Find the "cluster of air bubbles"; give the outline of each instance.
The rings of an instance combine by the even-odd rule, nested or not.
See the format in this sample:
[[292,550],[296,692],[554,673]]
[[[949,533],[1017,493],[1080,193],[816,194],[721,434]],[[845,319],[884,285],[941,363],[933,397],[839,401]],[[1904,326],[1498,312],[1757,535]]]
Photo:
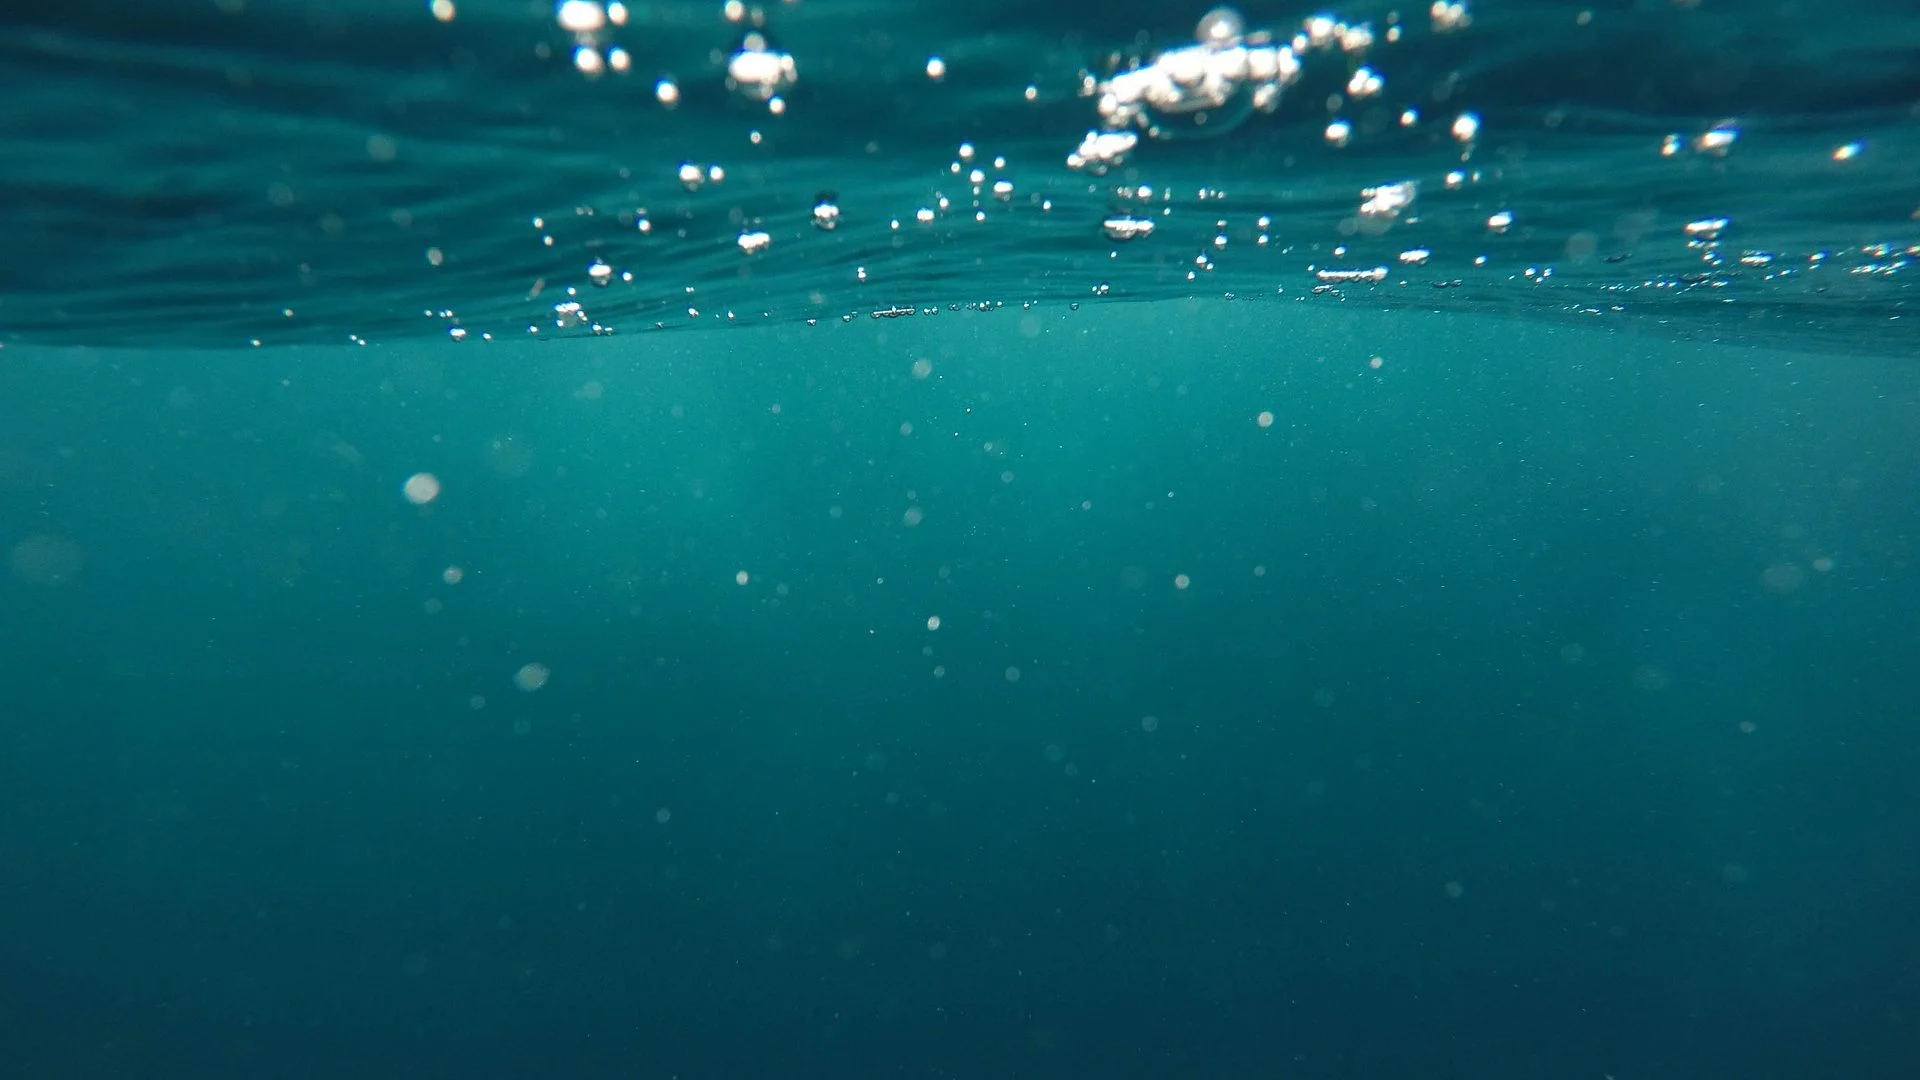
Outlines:
[[769,111],[777,115],[784,112],[785,106],[781,93],[797,81],[797,65],[792,55],[773,46],[762,30],[755,29],[746,31],[727,63],[727,86],[750,100],[766,103]]
[[[1249,30],[1238,10],[1221,6],[1205,14],[1196,26],[1194,43],[1163,51],[1144,64],[1138,63],[1103,80],[1083,75],[1082,93],[1096,99],[1100,123],[1067,158],[1068,167],[1101,173],[1123,163],[1142,133],[1153,139],[1219,134],[1233,129],[1254,113],[1273,112],[1285,91],[1302,77],[1303,57],[1310,52],[1338,52],[1358,61],[1376,43],[1373,28],[1320,14],[1304,21],[1299,30],[1284,39],[1267,30]],[[1363,63],[1352,70],[1345,89],[1348,101],[1362,101],[1380,96],[1386,79]],[[1431,14],[1437,32],[1459,28],[1469,21],[1463,4],[1435,3]],[[1351,138],[1351,124],[1336,120],[1327,130],[1327,140],[1338,147]],[[1409,108],[1400,117],[1404,127],[1417,123],[1418,113]],[[1389,31],[1389,40],[1398,39],[1400,28],[1396,23]]]
[[[1380,72],[1362,61],[1378,40],[1401,41],[1405,28],[1396,16],[1389,16],[1387,29],[1378,37],[1370,24],[1348,22],[1326,14],[1309,17],[1290,35],[1248,28],[1237,10],[1221,6],[1205,14],[1196,26],[1194,43],[1169,49],[1102,80],[1083,73],[1082,94],[1096,99],[1099,123],[1066,158],[1069,168],[1101,174],[1124,163],[1143,135],[1158,140],[1226,133],[1252,115],[1277,110],[1284,92],[1300,80],[1309,53],[1337,53],[1352,65],[1342,92],[1328,99],[1330,109],[1381,98],[1388,82]],[[1465,2],[1433,2],[1429,22],[1434,33],[1451,33],[1472,23]],[[1323,130],[1326,143],[1335,148],[1348,147],[1356,133],[1354,122],[1336,115]],[[1470,155],[1480,128],[1477,116],[1462,113],[1454,121],[1450,132]],[[1420,110],[1408,105],[1398,112],[1398,126],[1410,129],[1421,124]]]
[[1433,31],[1437,33],[1445,33],[1465,28],[1471,24],[1471,17],[1464,2],[1448,2],[1448,0],[1435,0],[1430,7],[1430,23]]
[[[721,11],[728,22],[746,27],[726,61],[726,85],[741,96],[766,105],[775,115],[785,112],[785,102],[781,95],[797,81],[797,65],[792,55],[774,46],[766,31],[764,9],[734,0],[728,0]],[[633,67],[632,55],[623,47],[609,41],[616,30],[627,25],[631,12],[620,0],[562,0],[554,6],[554,19],[559,28],[573,38],[572,61],[577,70],[592,79],[608,73],[627,74]],[[671,76],[662,76],[655,85],[655,97],[664,108],[675,108],[681,103],[681,85]]]
[[1355,219],[1357,231],[1367,235],[1379,235],[1385,233],[1391,226],[1404,220],[1410,223],[1415,220],[1413,210],[1419,184],[1411,179],[1399,182],[1363,188],[1361,192],[1362,200]]
[[[1492,192],[1468,204],[1457,193],[1503,182],[1501,163],[1480,160],[1487,135],[1479,115],[1456,104],[1452,78],[1420,91],[1430,99],[1390,102],[1417,82],[1383,76],[1379,51],[1420,26],[1389,13],[1379,28],[1322,14],[1274,30],[1252,26],[1232,7],[1217,7],[1197,21],[1191,43],[1109,59],[1106,78],[1081,72],[1080,89],[1097,114],[1066,160],[1070,168],[1099,176],[1124,167],[1145,142],[1234,133],[1251,117],[1279,109],[1283,95],[1302,96],[1307,67],[1328,75],[1323,112],[1318,89],[1303,134],[1340,150],[1390,127],[1422,130],[1444,157],[1431,174],[1415,169],[1359,178],[1333,211],[1338,238],[1289,237],[1290,223],[1265,215],[1240,220],[1245,206],[1215,188],[1174,188],[1129,176],[1125,185],[1048,188],[1048,179],[1015,179],[1005,158],[963,143],[917,202],[884,209],[847,205],[830,189],[799,205],[813,229],[733,208],[717,236],[692,237],[686,223],[714,204],[727,170],[714,163],[669,160],[649,167],[652,181],[694,195],[656,223],[645,209],[622,209],[620,221],[662,245],[697,242],[708,255],[728,254],[759,267],[752,275],[772,280],[789,261],[817,251],[854,252],[870,241],[864,228],[889,229],[893,248],[952,235],[946,229],[964,220],[979,224],[1030,206],[1047,215],[1070,190],[1106,200],[1105,213],[1071,214],[1073,228],[1097,222],[1116,273],[1139,271],[1141,248],[1156,274],[1180,273],[1191,283],[1216,272],[1231,276],[1244,245],[1285,255],[1312,250],[1303,271],[1314,293],[1340,295],[1349,287],[1379,286],[1430,265],[1487,267],[1502,252],[1537,243],[1545,226]],[[690,319],[736,319],[736,312],[685,297],[599,290],[654,279],[652,269],[617,269],[623,258],[595,244],[583,255],[586,277],[529,330],[610,333],[607,305],[639,304],[620,313],[659,327],[656,316],[678,308]],[[766,8],[737,0],[721,5],[735,44],[713,41],[713,75],[734,96],[780,114],[798,77],[797,63],[769,37]],[[628,70],[625,54],[604,39],[649,9],[588,0],[568,0],[555,6],[557,22],[576,42],[574,64],[587,74]],[[1771,275],[1793,272],[1786,256],[1728,246],[1726,236],[1741,236],[1726,217],[1702,216],[1679,224],[1687,249],[1716,274],[1678,275],[1667,287],[1746,268]],[[1668,158],[1727,158],[1743,137],[1736,121],[1724,120],[1665,135],[1658,152]],[[836,270],[846,287],[895,289],[886,264],[861,256]],[[1466,3],[1439,0],[1426,9],[1426,28],[1439,35],[1471,25]],[[1890,246],[1855,273],[1892,273],[1915,262],[1916,249]],[[875,296],[884,305],[859,314],[886,320],[935,312]],[[1599,255],[1599,234],[1579,234],[1564,249],[1577,262]],[[1481,253],[1444,251],[1435,229],[1488,244]],[[668,108],[681,102],[681,84],[662,75],[654,96]],[[1832,161],[1845,164],[1873,151],[1858,140],[1832,149]],[[1097,297],[1123,294],[1131,285],[1119,280],[1078,283]],[[1515,273],[1532,284],[1549,282],[1555,269],[1542,263]],[[946,58],[927,59],[925,77],[936,82],[949,76]],[[543,219],[534,220],[542,245],[556,245]],[[809,293],[813,305],[825,304],[831,289],[823,284]],[[1460,288],[1461,278],[1431,281],[1434,288]],[[1169,259],[1163,244],[1195,245]],[[1038,100],[1035,84],[1026,85],[1025,99]],[[1368,243],[1392,234],[1392,247]],[[449,317],[449,333],[466,334]]]
[[555,8],[556,24],[575,39],[572,58],[575,67],[584,75],[594,79],[610,71],[621,74],[628,72],[632,65],[631,55],[622,47],[609,44],[607,39],[613,28],[624,26],[629,14],[627,6],[622,2],[602,3],[597,0],[562,0]]
[[1279,103],[1281,92],[1300,77],[1301,63],[1294,44],[1275,42],[1267,32],[1248,33],[1239,12],[1224,7],[1208,12],[1197,25],[1195,43],[1162,52],[1148,62],[1086,87],[1096,98],[1104,134],[1139,128],[1155,139],[1232,129],[1252,111],[1272,111]]
[[816,195],[811,213],[813,224],[821,231],[832,231],[838,227],[840,221],[841,213],[838,203],[838,197],[834,192],[826,191]]
[[786,103],[781,94],[794,85],[799,74],[794,56],[775,45],[766,30],[766,13],[764,8],[738,0],[726,0],[721,12],[727,23],[746,27],[728,57],[726,65],[726,84],[730,90],[752,101],[765,104],[772,114],[784,114]]
[[1116,242],[1124,242],[1152,235],[1155,226],[1152,218],[1136,217],[1124,214],[1116,214],[1105,219],[1102,223],[1103,230],[1108,238]]
[[685,190],[690,193],[697,191],[706,183],[720,184],[725,178],[725,169],[718,165],[709,165],[704,167],[691,162],[684,162],[676,169],[676,178]]

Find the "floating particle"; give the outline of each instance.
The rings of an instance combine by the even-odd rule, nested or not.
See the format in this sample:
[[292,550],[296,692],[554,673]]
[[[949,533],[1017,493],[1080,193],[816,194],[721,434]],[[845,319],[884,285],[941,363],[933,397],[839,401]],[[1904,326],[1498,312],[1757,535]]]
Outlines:
[[421,472],[409,476],[403,484],[403,495],[410,502],[416,505],[423,505],[433,502],[441,492],[441,483],[432,473]]
[[513,682],[521,690],[529,693],[539,690],[548,683],[551,673],[547,666],[536,662],[525,664],[514,673]]

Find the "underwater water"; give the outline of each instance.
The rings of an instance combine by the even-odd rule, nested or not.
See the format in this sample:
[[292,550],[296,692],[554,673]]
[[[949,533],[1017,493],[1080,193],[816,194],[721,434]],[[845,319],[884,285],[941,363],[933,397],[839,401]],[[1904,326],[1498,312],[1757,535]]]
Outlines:
[[0,1074],[27,1077],[1339,1077],[1908,1078],[1920,1060],[1920,618],[1920,337],[1909,314],[1920,234],[1920,11],[1866,0],[1196,7],[1155,4],[175,2],[8,10],[0,29],[0,1055]]

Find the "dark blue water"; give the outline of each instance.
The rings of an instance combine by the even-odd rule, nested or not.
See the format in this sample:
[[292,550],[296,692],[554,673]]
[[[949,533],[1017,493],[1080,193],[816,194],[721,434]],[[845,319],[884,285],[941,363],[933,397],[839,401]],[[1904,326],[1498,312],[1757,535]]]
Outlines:
[[[1892,4],[1480,4],[1466,13],[1251,9],[1209,48],[1185,53],[1205,12],[1158,5],[637,5],[623,14],[520,4],[226,3],[7,11],[0,57],[0,1075],[31,1077],[1162,1077],[1904,1080],[1920,1070],[1920,728],[1920,453],[1910,269],[1920,197],[1920,15]],[[1128,116],[1129,73],[1245,72],[1300,33],[1297,75],[1193,82]],[[1106,122],[1138,139],[1119,160],[1067,162]]]

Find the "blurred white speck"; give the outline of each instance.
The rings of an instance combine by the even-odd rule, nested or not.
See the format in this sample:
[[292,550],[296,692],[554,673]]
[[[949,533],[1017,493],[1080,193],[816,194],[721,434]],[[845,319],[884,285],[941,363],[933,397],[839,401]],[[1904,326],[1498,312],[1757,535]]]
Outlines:
[[548,667],[539,663],[528,663],[516,671],[513,677],[514,684],[520,689],[527,692],[537,691],[547,684],[551,673]]
[[403,484],[403,494],[408,501],[418,506],[433,502],[441,492],[441,483],[432,473],[421,472],[409,476]]

